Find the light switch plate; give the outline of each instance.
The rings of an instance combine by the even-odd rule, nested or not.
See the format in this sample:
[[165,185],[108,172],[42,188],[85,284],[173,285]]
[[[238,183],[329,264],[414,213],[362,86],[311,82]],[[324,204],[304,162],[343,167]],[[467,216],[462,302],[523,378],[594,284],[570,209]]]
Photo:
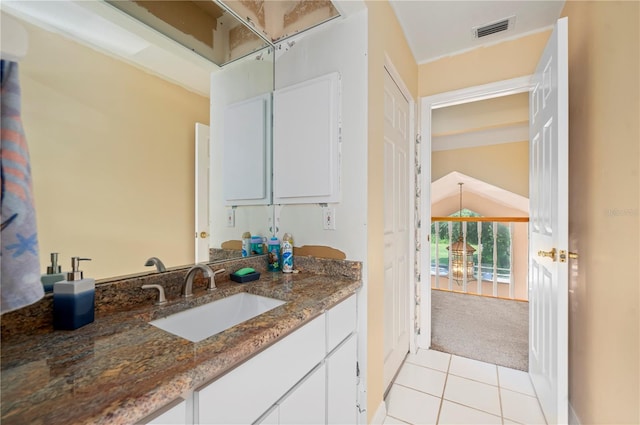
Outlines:
[[235,227],[235,210],[232,208],[227,208],[226,213],[226,219],[227,227]]
[[335,219],[335,208],[331,207],[323,207],[322,209],[323,223],[323,229],[326,230],[336,230]]

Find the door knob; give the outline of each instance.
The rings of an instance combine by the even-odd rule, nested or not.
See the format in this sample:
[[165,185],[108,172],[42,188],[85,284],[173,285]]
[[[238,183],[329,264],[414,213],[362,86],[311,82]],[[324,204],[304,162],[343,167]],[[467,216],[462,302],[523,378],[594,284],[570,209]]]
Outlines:
[[542,250],[538,251],[538,256],[542,257],[546,257],[550,258],[554,261],[556,261],[556,252],[557,252],[555,248],[553,248],[549,251],[544,251]]
[[202,238],[206,238],[210,235],[206,232],[204,231],[200,233],[200,237]]

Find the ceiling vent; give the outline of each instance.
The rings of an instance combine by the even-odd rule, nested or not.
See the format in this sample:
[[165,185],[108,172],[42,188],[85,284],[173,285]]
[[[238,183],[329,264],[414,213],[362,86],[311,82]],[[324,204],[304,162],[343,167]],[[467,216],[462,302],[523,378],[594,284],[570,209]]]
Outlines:
[[473,31],[475,38],[480,38],[488,36],[497,33],[512,30],[514,26],[515,22],[515,15],[489,24],[473,28]]

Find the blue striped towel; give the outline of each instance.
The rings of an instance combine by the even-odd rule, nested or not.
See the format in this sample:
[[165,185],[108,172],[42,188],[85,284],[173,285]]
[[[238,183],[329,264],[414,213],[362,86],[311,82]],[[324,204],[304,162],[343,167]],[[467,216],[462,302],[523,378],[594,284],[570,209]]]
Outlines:
[[40,270],[36,221],[33,197],[29,155],[21,119],[21,105],[18,64],[14,62],[0,61],[1,96],[0,163],[0,183],[1,189],[0,208],[1,216],[0,299],[0,314],[32,304],[44,296],[44,291],[40,279]]

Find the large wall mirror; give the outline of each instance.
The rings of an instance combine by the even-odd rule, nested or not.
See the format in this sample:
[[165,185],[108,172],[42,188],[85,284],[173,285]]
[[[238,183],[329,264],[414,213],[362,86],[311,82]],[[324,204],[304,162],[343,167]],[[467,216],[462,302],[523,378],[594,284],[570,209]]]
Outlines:
[[[129,7],[143,9],[144,18],[138,21],[109,3],[62,0],[30,2],[5,0],[2,9],[24,24],[29,34],[29,51],[20,64],[21,73],[23,121],[31,156],[38,223],[41,269],[45,273],[51,252],[58,252],[63,272],[69,269],[70,256],[92,257],[92,262],[82,263],[85,276],[100,279],[153,271],[144,265],[146,259],[155,255],[169,268],[192,264],[195,258],[195,122],[211,125],[210,213],[210,248],[229,251],[229,256],[239,255],[237,243],[244,232],[267,236],[275,232],[273,205],[231,207],[222,203],[221,188],[224,153],[218,146],[220,112],[227,104],[273,91],[275,43],[339,15],[329,0],[315,1],[311,9],[302,2],[265,2],[262,9],[254,1],[246,15],[252,29],[236,16],[245,11],[233,11],[209,1],[182,1],[148,2],[171,7],[183,5],[215,26],[206,30],[215,38],[226,39],[226,47],[203,41],[205,37],[189,23],[187,38],[196,38],[212,56],[189,46],[164,29],[151,30],[147,25],[165,16],[176,17],[175,10],[149,10],[144,2],[128,1]],[[277,4],[276,17],[282,21],[273,37],[268,34],[273,19],[268,11]],[[230,208],[236,221],[232,227],[226,223]],[[174,54],[167,60],[166,50]],[[183,84],[187,79],[195,84]]]

